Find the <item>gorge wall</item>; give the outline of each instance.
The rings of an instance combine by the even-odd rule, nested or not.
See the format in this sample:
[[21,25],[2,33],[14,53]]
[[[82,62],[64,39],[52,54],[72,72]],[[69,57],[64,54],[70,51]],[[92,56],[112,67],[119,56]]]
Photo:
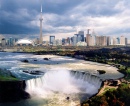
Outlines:
[[1,103],[6,102],[14,102],[18,101],[22,99],[26,99],[30,98],[30,95],[26,92],[25,91],[26,85],[25,81],[0,81],[0,101]]

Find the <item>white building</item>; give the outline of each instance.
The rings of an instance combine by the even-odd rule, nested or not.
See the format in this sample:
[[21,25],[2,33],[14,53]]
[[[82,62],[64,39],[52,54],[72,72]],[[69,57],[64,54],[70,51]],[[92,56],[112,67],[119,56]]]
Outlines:
[[120,45],[126,45],[126,40],[124,36],[121,36],[120,39]]
[[23,46],[27,46],[32,45],[34,46],[34,42],[32,40],[26,39],[21,39],[17,41],[15,45]]

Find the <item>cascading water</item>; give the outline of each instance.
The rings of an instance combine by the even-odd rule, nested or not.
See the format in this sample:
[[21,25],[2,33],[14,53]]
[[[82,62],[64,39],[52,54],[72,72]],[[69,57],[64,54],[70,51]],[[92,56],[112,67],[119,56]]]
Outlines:
[[[62,68],[62,70],[50,71],[46,72],[43,77],[38,78],[29,80],[27,82],[27,87],[26,91],[30,93],[32,96],[33,97],[34,95],[40,97],[44,98],[45,99],[50,99],[50,98],[55,101],[53,97],[57,97],[55,98],[59,99],[63,98],[62,99],[60,103],[64,101],[68,96],[72,99],[74,100],[77,96],[79,100],[80,99],[82,98],[78,97],[78,96],[82,94],[83,95],[87,95],[86,98],[93,95],[93,94],[97,93],[102,81],[97,77],[89,74],[89,73],[74,71],[63,70]],[[56,95],[58,96],[53,96]]]

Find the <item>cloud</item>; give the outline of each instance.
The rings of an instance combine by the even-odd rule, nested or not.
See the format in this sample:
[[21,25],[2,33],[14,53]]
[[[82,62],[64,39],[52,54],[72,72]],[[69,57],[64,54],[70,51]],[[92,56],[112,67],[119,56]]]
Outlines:
[[0,15],[1,13],[0,22],[0,33],[3,34],[11,34],[15,35],[18,34],[22,34],[26,37],[32,35],[31,37],[33,38],[39,34],[39,27],[40,9],[41,1],[43,5],[43,32],[44,36],[47,35],[56,35],[62,37],[66,37],[72,35],[77,32],[76,31],[77,26],[78,28],[79,26],[81,30],[87,30],[88,28],[95,29],[95,30],[99,35],[116,36],[124,35],[128,37],[129,39],[130,30],[129,32],[130,24],[130,8],[129,10],[130,5],[130,1],[128,0],[91,0],[93,1],[87,0],[56,0],[31,0],[31,2],[27,0],[9,0],[8,2],[5,0],[0,0]]

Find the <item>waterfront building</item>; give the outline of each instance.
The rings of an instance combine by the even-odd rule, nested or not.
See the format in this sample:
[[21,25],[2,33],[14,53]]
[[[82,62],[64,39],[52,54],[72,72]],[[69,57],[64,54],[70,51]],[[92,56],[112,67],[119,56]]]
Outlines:
[[94,29],[91,35],[91,44],[89,45],[94,46],[96,45],[96,35],[94,31]]
[[20,46],[34,46],[34,42],[32,40],[26,39],[22,39],[18,40],[15,44],[15,45]]
[[129,44],[128,43],[128,39],[126,37],[125,39],[125,45]]
[[5,46],[6,44],[6,40],[3,35],[0,35],[0,46]]
[[116,37],[113,37],[113,45],[116,45],[117,44]]
[[96,36],[96,45],[99,46],[106,46],[107,44],[107,37],[105,36]]
[[107,36],[107,46],[111,45],[111,37],[109,36]]
[[73,36],[72,39],[73,40],[72,45],[75,46],[76,46],[77,42],[77,36]]
[[4,38],[2,38],[1,43],[1,44],[2,47],[6,46],[6,39]]
[[120,38],[118,36],[116,39],[116,45],[119,45],[120,43]]
[[92,35],[89,33],[90,29],[88,29],[87,32],[86,36],[86,40],[87,46],[91,46],[92,44]]
[[79,36],[80,35],[84,35],[84,31],[78,31]]
[[55,41],[55,36],[50,36],[50,45],[53,45],[54,39]]
[[65,38],[62,38],[62,45],[65,45]]
[[121,36],[120,39],[120,45],[126,45],[126,40],[124,36]]
[[79,37],[80,35],[81,39],[82,42],[85,41],[84,38],[84,31],[79,31],[78,34]]
[[14,46],[14,38],[10,37],[8,41],[8,46]]

